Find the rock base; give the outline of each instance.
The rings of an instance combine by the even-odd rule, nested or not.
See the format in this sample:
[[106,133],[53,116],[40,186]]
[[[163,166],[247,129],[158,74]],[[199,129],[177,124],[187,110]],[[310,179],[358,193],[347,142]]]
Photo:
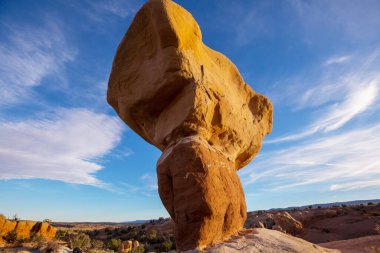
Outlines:
[[294,253],[339,253],[342,251],[338,250],[324,248],[304,240],[278,231],[261,228],[258,229],[246,230],[239,233],[239,236],[235,236],[225,242],[216,244],[204,250],[193,250],[182,252],[183,253],[277,253],[281,252]]

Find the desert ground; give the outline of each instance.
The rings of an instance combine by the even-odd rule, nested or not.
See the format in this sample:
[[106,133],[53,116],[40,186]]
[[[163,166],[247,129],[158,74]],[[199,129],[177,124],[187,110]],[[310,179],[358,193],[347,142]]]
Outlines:
[[[259,251],[259,247],[270,247],[278,252],[310,252],[375,253],[380,252],[380,204],[369,203],[369,205],[321,207],[272,211],[261,211],[249,212],[245,225],[245,230],[221,244],[217,244],[205,249],[205,252],[255,252],[267,252]],[[55,237],[51,240],[44,240],[38,237],[19,239],[11,242],[6,235],[2,235],[0,252],[50,252],[51,248],[59,249],[63,252],[72,252],[74,248],[79,248],[84,252],[166,252],[175,251],[175,229],[174,222],[170,219],[161,218],[156,220],[151,220],[144,223],[91,223],[49,222],[56,230]],[[250,249],[247,251],[241,251],[242,248]],[[324,251],[328,249],[339,251]]]

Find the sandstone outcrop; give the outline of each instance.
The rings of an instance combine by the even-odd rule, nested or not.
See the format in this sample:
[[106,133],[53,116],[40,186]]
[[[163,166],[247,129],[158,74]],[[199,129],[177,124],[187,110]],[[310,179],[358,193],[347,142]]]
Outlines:
[[12,231],[16,231],[18,239],[19,238],[29,238],[32,234],[39,235],[43,236],[46,239],[50,239],[54,238],[56,233],[56,229],[48,223],[44,222],[29,221],[21,220],[17,220],[19,221],[5,219],[4,217],[0,216],[0,234],[4,236],[8,234],[8,233]]
[[249,228],[254,227],[260,228],[263,227],[270,229],[279,230],[279,231],[288,233],[293,235],[297,235],[301,232],[303,228],[303,224],[299,221],[295,219],[286,211],[281,211],[283,212],[271,213],[257,214],[253,213],[249,213],[248,217],[244,226]]
[[222,240],[242,229],[246,217],[246,208],[244,194],[241,184],[236,172],[252,160],[259,151],[264,137],[272,130],[272,105],[267,98],[253,91],[244,81],[236,67],[228,58],[203,44],[201,30],[191,14],[170,0],[149,0],[138,12],[118,48],[114,60],[108,86],[107,100],[126,124],[148,142],[160,149],[163,153],[157,164],[158,183],[161,200],[176,224],[177,249],[187,250],[208,245]]

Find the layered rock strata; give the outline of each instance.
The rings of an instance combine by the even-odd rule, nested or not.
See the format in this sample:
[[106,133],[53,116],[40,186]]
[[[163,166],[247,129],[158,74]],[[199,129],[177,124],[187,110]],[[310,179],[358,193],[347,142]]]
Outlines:
[[149,143],[160,149],[163,153],[157,164],[159,193],[163,203],[176,224],[177,246],[179,250],[186,250],[205,246],[224,239],[242,229],[246,217],[246,208],[244,194],[239,178],[235,172],[252,160],[259,151],[264,137],[272,130],[272,105],[267,98],[253,91],[244,81],[236,67],[228,58],[203,44],[200,28],[190,13],[170,0],[149,0],[138,12],[118,48],[114,60],[108,86],[107,100],[126,124]]

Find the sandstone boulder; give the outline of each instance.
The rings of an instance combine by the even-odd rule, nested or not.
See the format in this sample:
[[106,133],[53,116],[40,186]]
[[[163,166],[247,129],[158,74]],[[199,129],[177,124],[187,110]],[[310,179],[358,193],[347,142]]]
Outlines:
[[125,253],[134,252],[132,251],[139,247],[140,244],[139,243],[137,240],[127,240],[129,241],[124,241],[120,244],[119,248],[118,253]]
[[261,228],[259,227],[264,227],[269,229],[273,229],[284,232],[294,235],[298,235],[303,229],[303,224],[299,221],[295,219],[286,211],[281,212],[260,214],[250,213],[246,222],[245,227],[251,228],[256,227]]
[[181,7],[170,0],[150,0],[138,12],[118,48],[114,60],[108,84],[107,100],[127,124],[143,138],[163,151],[182,138],[193,135],[198,135],[208,142],[216,149],[220,150],[226,157],[234,163],[235,169],[239,169],[248,163],[259,152],[264,136],[270,132],[272,127],[272,105],[267,98],[253,91],[244,81],[235,65],[224,55],[209,48],[203,44],[201,30],[191,14]]
[[253,159],[260,149],[264,137],[272,130],[272,105],[267,98],[253,91],[244,81],[236,67],[228,58],[204,45],[200,28],[190,13],[170,0],[149,0],[138,12],[117,49],[108,83],[107,100],[126,124],[148,142],[163,151],[157,165],[159,193],[163,203],[176,224],[176,242],[178,250],[186,250],[203,247],[227,238],[241,229],[246,218],[246,207],[244,193],[236,172]]

